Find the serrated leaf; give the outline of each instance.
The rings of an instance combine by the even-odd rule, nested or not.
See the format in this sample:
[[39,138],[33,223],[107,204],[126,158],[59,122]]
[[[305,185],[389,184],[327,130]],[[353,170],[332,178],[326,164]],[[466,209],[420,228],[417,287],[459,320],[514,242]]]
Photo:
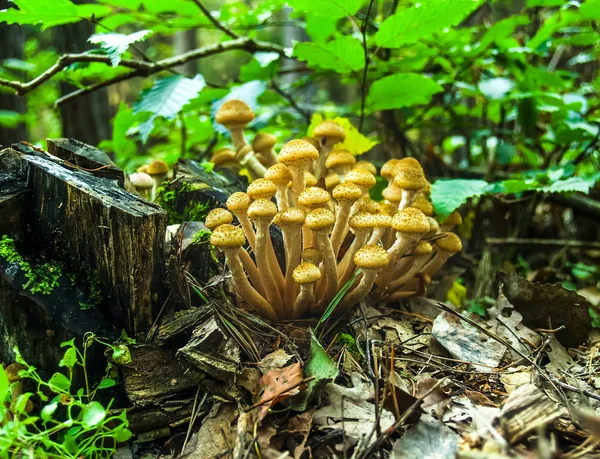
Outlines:
[[[344,142],[336,144],[336,148],[347,150],[354,155],[360,155],[370,150],[379,143],[377,140],[371,139],[365,136],[353,125],[349,119],[341,117],[335,117],[332,120],[342,126],[346,132],[346,137]],[[308,135],[312,135],[315,127],[325,119],[320,114],[314,113],[311,118],[311,122],[307,132]]]
[[540,188],[541,191],[552,193],[575,192],[589,193],[590,187],[593,186],[593,183],[581,177],[572,177],[565,180],[559,180],[554,182],[550,185]]
[[375,35],[376,44],[380,47],[395,48],[403,45],[417,42],[419,39],[428,37],[436,32],[440,32],[445,28],[457,25],[464,19],[480,4],[482,0],[430,0],[399,11],[384,21]]
[[294,48],[294,55],[300,60],[307,62],[310,67],[316,66],[325,69],[331,69],[341,74],[345,74],[363,69],[365,62],[362,46],[358,39],[349,36],[345,36],[326,43],[304,42],[297,43]]
[[53,26],[71,23],[80,21],[82,17],[78,15],[77,7],[70,0],[14,0],[14,4],[20,9],[12,9],[0,10],[0,23],[5,22],[9,24],[24,24],[41,25],[42,30],[46,29]]
[[104,50],[109,57],[111,61],[112,66],[115,67],[120,63],[122,55],[126,52],[128,48],[131,44],[145,40],[152,32],[149,30],[143,30],[128,35],[117,33],[104,33],[94,34],[87,40],[91,43],[96,44],[100,44],[102,50]]
[[486,192],[487,182],[483,180],[457,179],[453,180],[437,180],[431,187],[431,199],[436,213],[444,220],[451,212],[457,209],[471,198],[480,196]]
[[297,12],[309,13],[317,15],[326,16],[333,18],[341,18],[345,16],[354,16],[362,4],[364,0],[288,0],[288,2]]
[[374,82],[369,90],[368,99],[370,107],[374,110],[380,110],[400,108],[410,106],[427,103],[431,98],[435,94],[444,90],[438,83],[422,75],[413,73],[399,73],[399,74],[388,76]]
[[161,116],[167,119],[172,119],[204,88],[205,84],[204,78],[199,73],[193,78],[187,78],[177,75],[157,80],[151,89],[143,91],[134,105],[133,109],[134,115],[143,112],[149,112],[153,114],[150,118],[139,126],[140,134],[144,143],[146,142],[149,135],[153,128],[156,117]]

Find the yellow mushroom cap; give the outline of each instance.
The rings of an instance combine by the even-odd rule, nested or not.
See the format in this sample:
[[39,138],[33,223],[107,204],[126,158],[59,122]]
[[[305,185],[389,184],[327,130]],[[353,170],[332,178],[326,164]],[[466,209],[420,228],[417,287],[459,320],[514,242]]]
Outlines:
[[277,142],[277,138],[273,135],[269,133],[258,133],[254,138],[252,142],[252,149],[256,152],[258,152],[271,149]]
[[345,182],[352,183],[358,186],[365,192],[372,188],[376,184],[376,180],[374,175],[369,172],[362,169],[354,170],[351,171],[346,175]]
[[148,169],[148,165],[143,165],[139,167],[138,167],[136,171],[137,172],[142,172],[147,174]]
[[420,210],[427,216],[432,216],[434,215],[434,211],[433,206],[425,197],[421,196],[420,196],[416,198],[412,204],[412,207],[414,207]]
[[345,182],[336,186],[332,191],[332,195],[335,200],[339,202],[355,202],[361,198],[363,194],[362,189],[356,185],[352,183]]
[[451,212],[443,223],[444,225],[448,225],[457,226],[461,224],[462,224],[462,217],[458,211],[455,211]]
[[305,172],[305,186],[308,187],[312,187],[317,186],[318,182],[316,178],[313,174],[309,172]]
[[227,199],[226,204],[227,208],[232,212],[236,213],[242,211],[247,211],[252,201],[250,197],[246,193],[242,192],[235,192]]
[[213,230],[210,239],[211,244],[218,248],[223,249],[241,247],[247,242],[243,230],[239,227],[234,226],[230,224],[223,224]]
[[265,219],[271,220],[276,216],[277,212],[277,206],[272,201],[265,199],[259,199],[252,202],[248,209],[248,215],[250,219],[254,220]]
[[341,180],[339,174],[338,174],[334,172],[333,173],[329,173],[325,178],[325,189],[330,190],[336,186],[340,184]]
[[346,134],[345,130],[342,126],[335,122],[331,120],[325,120],[318,124],[315,128],[313,132],[313,136],[318,139],[321,138],[330,138],[339,142],[343,142],[346,138]]
[[216,122],[225,126],[230,129],[234,128],[244,127],[255,118],[255,114],[246,103],[237,99],[233,99],[227,101],[222,104],[217,113],[215,118]]
[[356,162],[355,156],[346,150],[341,149],[332,151],[327,157],[325,166],[329,169],[332,169],[336,167],[352,167]]
[[225,209],[221,208],[215,208],[210,211],[207,215],[205,221],[205,226],[211,230],[221,225],[226,224],[231,224],[233,220],[233,216],[232,213]]
[[323,261],[323,256],[321,252],[318,248],[314,247],[309,247],[304,249],[301,253],[301,259],[304,261],[310,262],[317,265]]
[[359,211],[352,216],[349,221],[349,226],[354,230],[361,230],[372,229],[376,227],[378,222],[377,217],[369,212]]
[[392,220],[392,227],[398,232],[405,234],[411,235],[418,238],[427,233],[430,229],[428,218],[419,210],[413,207],[410,207],[399,210]]
[[426,184],[424,188],[420,190],[425,196],[430,196],[431,192],[431,183],[427,180],[426,179]]
[[220,166],[220,165],[232,162],[237,162],[236,155],[233,150],[227,148],[223,148],[215,152],[212,156],[210,161],[216,165],[214,166]]
[[382,191],[382,195],[384,199],[385,199],[391,203],[399,203],[402,199],[402,190],[400,189],[395,186],[388,186]]
[[381,212],[381,205],[377,202],[371,199],[364,199],[360,205],[359,210],[373,214],[377,214]]
[[383,203],[385,204],[381,204],[381,212],[393,217],[397,211],[397,207],[390,203]]
[[335,215],[329,210],[325,208],[317,208],[309,212],[306,217],[306,224],[311,231],[320,232],[329,232],[332,230],[335,223]]
[[359,161],[354,165],[353,169],[356,170],[362,169],[374,175],[378,174],[377,173],[377,169],[374,164],[368,161],[364,160],[360,161]]
[[305,189],[298,197],[298,203],[303,206],[309,208],[314,208],[321,207],[325,205],[329,202],[330,198],[329,193],[325,190],[321,188],[313,186]]
[[160,160],[153,160],[148,166],[147,174],[151,176],[156,176],[165,175],[168,173],[169,169],[167,165],[164,161]]
[[397,167],[400,160],[395,158],[389,160],[384,163],[379,174],[383,177],[388,180],[396,176],[397,171]]
[[295,167],[301,169],[306,169],[318,158],[319,154],[318,150],[314,146],[307,142],[302,140],[291,140],[284,145],[281,150],[279,156],[279,161],[289,167]]
[[390,257],[387,251],[382,247],[376,244],[369,244],[360,248],[354,255],[354,263],[360,268],[368,270],[377,270],[385,268],[390,263]]
[[428,217],[428,219],[430,226],[430,231],[428,231],[432,233],[436,233],[438,232],[440,228],[439,224],[436,219],[432,217]]
[[406,190],[420,190],[426,186],[426,180],[422,169],[408,167],[406,168],[400,168],[394,180],[394,186]]
[[259,178],[251,182],[247,189],[247,193],[249,197],[253,200],[264,199],[270,199],[277,191],[277,185],[271,181],[267,179],[263,178]]
[[462,251],[462,243],[460,239],[456,234],[449,232],[443,234],[440,238],[435,241],[435,245],[440,249],[438,250],[452,253],[456,253]]
[[376,220],[376,226],[380,228],[387,228],[391,227],[392,218],[393,217],[385,213],[379,213],[374,215]]
[[155,184],[154,180],[152,178],[149,174],[142,172],[137,172],[130,175],[129,179],[131,183],[137,191],[147,190],[153,188]]
[[268,168],[265,173],[264,178],[269,180],[279,187],[287,187],[292,180],[292,175],[290,170],[285,164],[278,163]]
[[419,161],[416,159],[412,157],[407,157],[400,159],[397,164],[398,169],[397,173],[399,169],[408,168],[413,168],[418,169],[422,171],[422,167]]
[[427,255],[432,253],[433,252],[433,248],[431,244],[427,241],[419,240],[413,250],[414,255]]
[[319,268],[314,264],[309,262],[303,262],[294,269],[292,274],[294,281],[301,284],[313,283],[321,278],[321,272]]
[[304,224],[306,216],[305,212],[298,208],[292,207],[283,211],[278,214],[278,218],[277,225],[284,227],[300,227]]

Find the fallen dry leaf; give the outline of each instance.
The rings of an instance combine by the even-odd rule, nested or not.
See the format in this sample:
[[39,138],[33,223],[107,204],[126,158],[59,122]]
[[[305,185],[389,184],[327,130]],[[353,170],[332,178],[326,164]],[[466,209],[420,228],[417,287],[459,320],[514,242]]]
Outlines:
[[263,375],[258,384],[260,397],[255,405],[262,405],[258,415],[257,423],[261,421],[266,415],[271,407],[289,397],[297,394],[307,386],[301,384],[303,380],[303,376],[302,369],[299,362],[280,369],[274,369]]

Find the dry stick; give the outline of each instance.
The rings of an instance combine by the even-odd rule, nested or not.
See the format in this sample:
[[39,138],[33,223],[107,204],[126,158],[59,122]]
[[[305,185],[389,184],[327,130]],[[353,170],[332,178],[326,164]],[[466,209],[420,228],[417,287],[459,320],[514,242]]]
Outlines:
[[198,0],[192,0],[209,20],[210,22],[214,24],[216,28],[220,30],[230,37],[234,39],[240,38],[238,35],[230,29],[216,19],[206,7]]

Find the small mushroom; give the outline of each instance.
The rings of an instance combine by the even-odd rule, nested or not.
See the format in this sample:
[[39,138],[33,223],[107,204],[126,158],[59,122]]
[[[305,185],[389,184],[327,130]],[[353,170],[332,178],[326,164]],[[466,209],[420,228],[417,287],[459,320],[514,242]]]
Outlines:
[[248,194],[243,192],[235,192],[227,199],[226,204],[227,208],[235,215],[244,231],[246,237],[250,246],[254,252],[256,252],[255,233],[251,221],[249,220],[247,211],[252,201]]
[[329,154],[326,160],[325,164],[327,169],[331,169],[337,173],[340,177],[340,180],[343,181],[346,175],[352,168],[356,162],[356,158],[351,153],[346,150],[340,150],[335,150]]
[[254,153],[250,145],[244,145],[239,148],[236,153],[236,157],[239,162],[242,166],[247,168],[251,175],[253,179],[256,179],[264,176],[266,169],[264,165],[260,161]]
[[286,165],[280,163],[269,167],[265,173],[264,178],[269,180],[277,186],[276,199],[279,211],[284,211],[289,207],[288,192],[288,187],[292,180],[292,174],[290,170]]
[[316,265],[309,262],[303,262],[295,268],[293,272],[293,278],[296,283],[300,284],[300,291],[293,308],[293,314],[294,318],[302,317],[309,308],[313,309],[315,304],[314,285],[322,277],[320,269]]
[[277,164],[278,160],[273,148],[277,141],[277,139],[274,135],[267,133],[260,133],[255,136],[252,142],[252,147],[253,151],[263,156],[269,166]]
[[138,194],[143,197],[147,199],[152,199],[152,191],[155,186],[155,182],[151,176],[143,172],[137,172],[130,175],[129,179]]
[[400,210],[392,219],[392,227],[396,232],[396,240],[392,246],[388,250],[390,257],[392,263],[396,263],[399,258],[406,253],[411,246],[425,235],[430,229],[429,222],[426,216],[419,210],[415,208],[409,207]]
[[363,193],[362,189],[353,183],[342,183],[334,188],[332,194],[333,198],[337,201],[338,205],[335,225],[331,236],[331,240],[334,252],[337,256],[345,235],[348,231],[348,222],[352,205],[362,197]]
[[243,132],[246,126],[255,118],[255,114],[245,102],[235,99],[226,101],[222,104],[217,113],[215,118],[216,122],[225,126],[230,131],[232,140],[235,150],[238,150],[242,147],[248,145]]
[[291,168],[293,176],[292,184],[293,200],[294,207],[298,201],[299,196],[305,188],[305,174],[308,169],[319,156],[318,150],[309,143],[301,140],[292,140],[284,145],[280,152],[279,157],[280,162]]
[[286,268],[284,292],[284,306],[288,319],[292,314],[296,290],[292,274],[295,268],[299,265],[301,256],[301,230],[305,221],[306,215],[304,211],[300,209],[291,207],[279,213],[278,224],[282,231],[284,242],[286,261]]
[[416,193],[426,186],[426,180],[424,175],[422,169],[414,167],[402,167],[398,166],[398,172],[394,180],[394,186],[402,190],[402,200],[399,206],[400,209],[410,207]]
[[443,222],[440,228],[440,232],[447,232],[453,230],[457,226],[462,225],[462,217],[458,211],[452,211],[448,216]]
[[320,178],[325,176],[325,164],[328,156],[336,144],[345,140],[346,134],[345,129],[337,123],[331,120],[325,120],[315,127],[312,135],[319,141],[320,145],[319,157],[315,166],[315,177],[319,180]]
[[247,188],[247,193],[249,197],[253,200],[264,199],[270,200],[274,196],[278,189],[277,185],[270,180],[263,178],[258,178],[251,183]]
[[[302,208],[306,209],[307,212],[315,208],[326,207],[329,202],[331,197],[327,191],[314,185],[313,187],[308,187],[298,196],[298,205]],[[312,233],[309,227],[305,226],[302,231],[303,239],[303,247],[307,247],[313,245]]]
[[222,148],[213,153],[210,162],[214,163],[216,168],[228,168],[233,170],[239,172],[241,165],[237,159],[234,151],[228,148]]
[[154,200],[156,196],[156,192],[166,178],[168,174],[169,170],[167,165],[164,161],[160,160],[156,160],[151,162],[148,166],[148,175],[150,175],[154,181],[155,185],[152,191],[152,200]]
[[443,233],[443,235],[435,241],[435,247],[437,251],[432,260],[428,262],[422,270],[421,273],[430,277],[434,275],[450,257],[462,250],[462,243],[460,239],[456,234],[448,232],[449,233]]
[[359,211],[349,219],[349,225],[355,236],[354,240],[339,264],[337,269],[338,281],[339,286],[343,286],[351,276],[354,271],[354,264],[353,257],[360,248],[365,245],[372,231],[377,225],[378,221],[376,216],[367,212]]
[[[390,294],[402,288],[406,283],[417,275],[430,258],[433,251],[432,245],[425,241],[419,241],[411,252],[411,256],[407,257],[406,265],[408,265],[408,270],[399,277],[396,278],[388,284],[384,286],[385,292]],[[394,277],[398,276],[398,270],[395,270]]]

